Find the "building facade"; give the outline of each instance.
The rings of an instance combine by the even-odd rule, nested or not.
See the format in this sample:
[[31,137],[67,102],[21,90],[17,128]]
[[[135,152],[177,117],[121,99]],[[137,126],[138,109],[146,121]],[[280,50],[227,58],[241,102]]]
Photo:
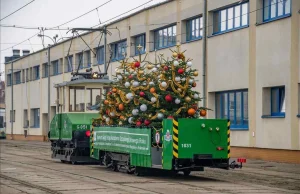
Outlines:
[[[51,118],[55,114],[56,110],[55,102],[57,95],[53,85],[65,81],[69,81],[71,77],[70,72],[81,64],[80,72],[91,67],[97,71],[99,67],[104,73],[104,56],[109,59],[109,50],[112,50],[112,61],[108,69],[109,78],[115,73],[115,68],[126,52],[128,57],[137,55],[137,46],[141,44],[143,53],[148,53],[147,60],[154,61],[156,55],[163,54],[167,57],[171,55],[169,48],[175,49],[176,44],[181,44],[181,50],[186,50],[185,55],[192,59],[194,67],[198,69],[199,75],[206,74],[204,83],[200,75],[196,88],[202,94],[202,87],[206,86],[207,106],[213,110],[208,112],[208,118],[231,118],[231,136],[232,156],[240,156],[278,161],[300,163],[300,129],[299,125],[300,103],[300,29],[300,0],[253,0],[249,1],[231,0],[220,0],[208,1],[207,8],[207,39],[206,72],[203,72],[203,20],[204,0],[174,0],[159,4],[122,18],[107,25],[112,34],[107,36],[107,46],[104,52],[104,42],[96,32],[83,34],[83,38],[93,50],[92,53],[80,38],[74,39],[70,47],[71,40],[64,41],[51,48],[51,71],[48,73],[46,49],[24,56],[14,60],[13,83],[9,82],[11,74],[11,62],[6,63],[6,74],[7,78],[6,97],[7,118],[10,118],[11,102],[11,84],[14,84],[14,139],[24,139],[24,128],[29,138],[43,140],[46,135],[48,106],[47,77],[51,75]],[[7,121],[7,137],[11,134],[9,121]]]

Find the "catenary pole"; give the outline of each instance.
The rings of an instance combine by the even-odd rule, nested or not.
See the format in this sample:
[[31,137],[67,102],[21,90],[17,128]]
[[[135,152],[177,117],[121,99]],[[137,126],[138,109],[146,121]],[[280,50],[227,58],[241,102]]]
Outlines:
[[107,41],[107,40],[106,25],[105,27],[104,25],[104,70],[106,74],[107,72],[106,68],[107,70],[106,59],[106,53],[107,45],[106,47]]
[[50,114],[50,50],[51,46],[49,44],[48,47],[48,54],[47,52],[48,56],[48,127],[46,135],[48,135],[48,133],[50,129],[50,117],[51,119]]
[[10,118],[11,122],[11,140],[13,140],[13,126],[14,118],[13,103],[13,97],[14,99],[13,94],[13,84],[14,86],[13,81],[13,61],[11,64],[11,111],[10,116],[11,114],[11,120]]

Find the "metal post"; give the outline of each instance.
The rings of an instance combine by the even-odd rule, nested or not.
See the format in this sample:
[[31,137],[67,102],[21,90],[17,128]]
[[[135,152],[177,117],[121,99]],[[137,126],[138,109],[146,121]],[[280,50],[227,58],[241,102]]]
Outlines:
[[204,4],[203,19],[203,70],[202,68],[203,74],[203,103],[203,107],[205,107],[207,106],[206,93],[206,68],[207,54],[206,56],[207,50],[206,44],[207,38],[207,0],[204,0]]
[[11,64],[11,115],[10,113],[11,117],[11,140],[13,140],[13,126],[14,118],[13,103],[13,61]]
[[50,117],[51,119],[50,114],[50,45],[48,45],[48,129],[46,134],[47,136],[50,129]]
[[104,26],[104,66],[105,70],[104,68],[105,73],[107,73],[106,68],[107,68],[106,61],[106,52],[107,46],[106,48],[107,41],[106,26]]

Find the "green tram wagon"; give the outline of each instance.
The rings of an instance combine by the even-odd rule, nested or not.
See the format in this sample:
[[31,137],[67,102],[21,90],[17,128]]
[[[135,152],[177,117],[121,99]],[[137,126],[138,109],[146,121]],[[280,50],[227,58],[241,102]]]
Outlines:
[[182,171],[185,175],[189,175],[191,171],[203,171],[205,167],[209,167],[227,169],[232,168],[243,167],[233,162],[229,164],[230,154],[230,121],[217,119],[180,119],[176,120],[170,119],[163,119],[163,129],[143,128],[136,128],[112,126],[93,126],[91,129],[91,135],[90,139],[91,147],[91,157],[99,161],[106,166],[118,171],[122,167],[126,169],[128,173],[134,173],[138,175],[142,172],[152,168],[161,169],[177,172]]

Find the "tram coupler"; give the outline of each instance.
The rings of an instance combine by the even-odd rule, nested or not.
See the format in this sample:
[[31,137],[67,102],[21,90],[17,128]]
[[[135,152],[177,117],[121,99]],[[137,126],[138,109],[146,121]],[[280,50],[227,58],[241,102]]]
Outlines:
[[[238,158],[236,163],[236,161],[230,162],[232,163],[228,166],[233,169],[238,168],[242,168],[242,164],[245,163],[246,163],[246,159],[244,158]],[[237,164],[238,161],[240,164]]]

